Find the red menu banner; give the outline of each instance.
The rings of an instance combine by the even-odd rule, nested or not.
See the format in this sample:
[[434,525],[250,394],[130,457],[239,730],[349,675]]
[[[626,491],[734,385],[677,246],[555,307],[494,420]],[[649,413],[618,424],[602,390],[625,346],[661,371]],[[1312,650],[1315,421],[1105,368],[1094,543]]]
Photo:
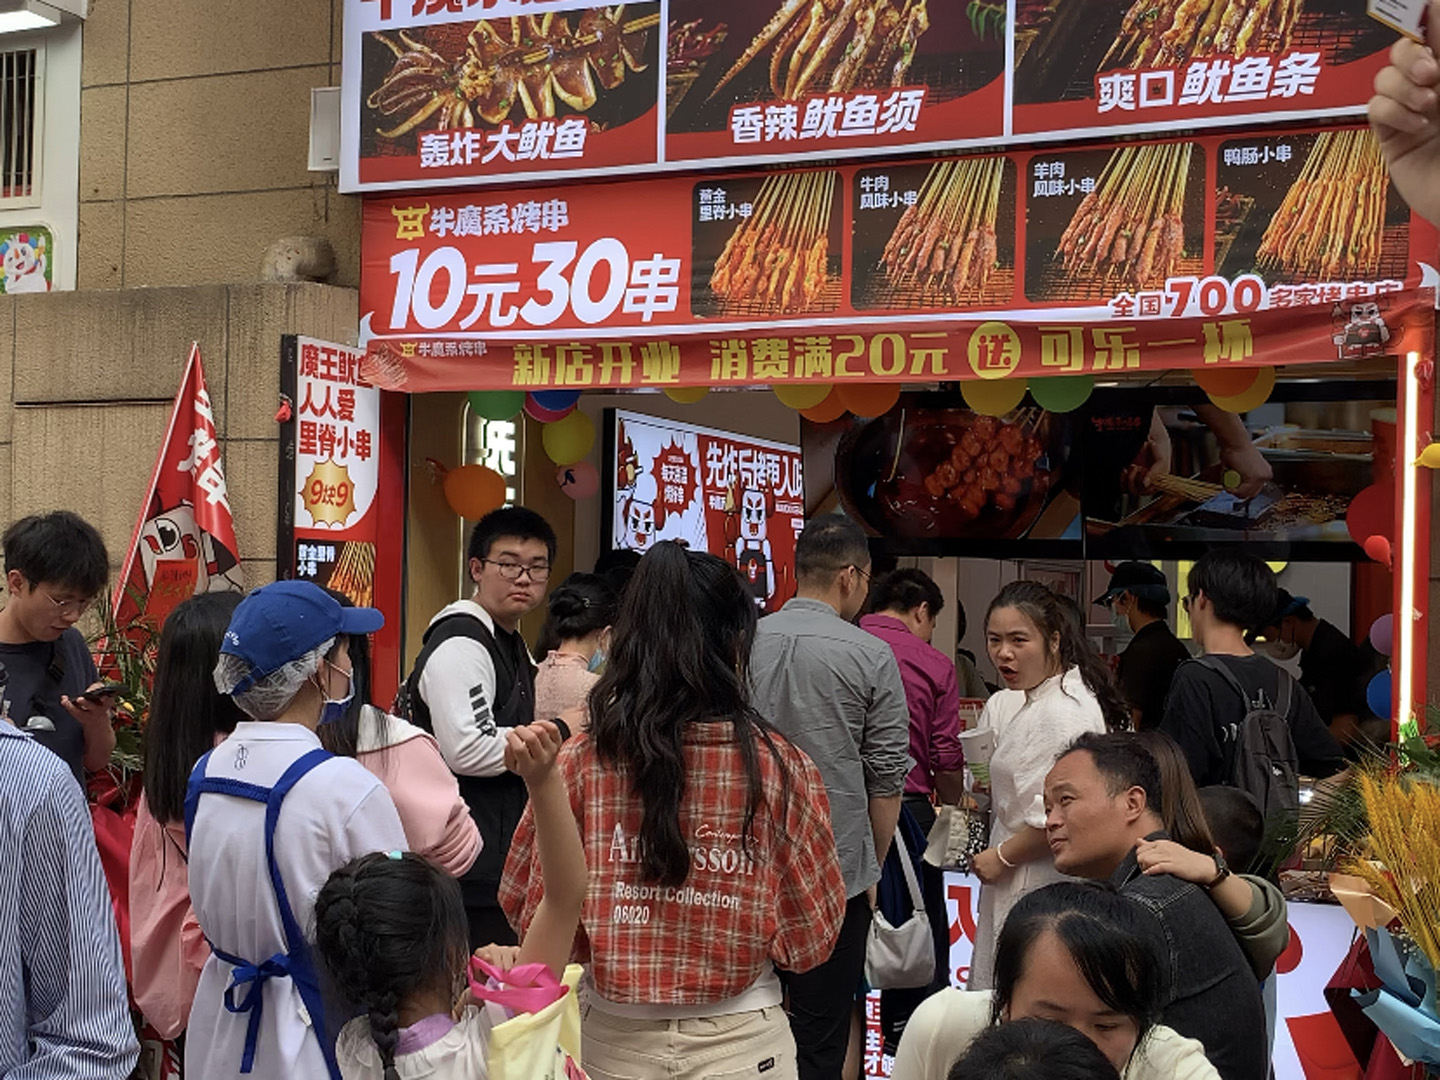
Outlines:
[[[694,337],[708,357],[711,342],[882,337],[907,342],[907,357],[927,347],[913,344],[991,322],[1060,325],[1244,318],[1279,309],[1323,307],[1327,322],[1435,279],[1436,230],[1412,216],[1389,183],[1375,140],[1365,129],[1334,128],[1048,150],[871,165],[550,187],[537,191],[371,197],[364,209],[361,326],[372,351],[417,371],[492,366],[504,350],[596,349],[629,339],[656,356],[664,343]],[[565,385],[566,353],[551,351],[551,370],[516,368],[513,386]],[[630,385],[612,363],[596,385]],[[375,377],[388,388],[406,381],[392,366]],[[511,375],[486,375],[511,386]]]
[[599,6],[575,0],[345,0],[341,190],[409,190],[636,172],[636,166],[673,169],[850,157],[885,152],[1073,139],[1077,133],[1128,134],[1361,114],[1396,33],[1347,0],[1133,0],[1024,0],[812,2],[805,0],[670,0]]

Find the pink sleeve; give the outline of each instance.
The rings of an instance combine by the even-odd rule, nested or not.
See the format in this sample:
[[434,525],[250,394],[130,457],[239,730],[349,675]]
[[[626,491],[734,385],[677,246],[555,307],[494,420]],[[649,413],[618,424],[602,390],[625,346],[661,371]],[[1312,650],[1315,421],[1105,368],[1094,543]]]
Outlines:
[[417,736],[383,750],[358,754],[357,760],[385,784],[398,813],[411,850],[426,857],[453,876],[460,876],[470,869],[479,853],[481,844],[478,829],[459,791],[457,781],[445,763],[434,740],[428,736]]
[[959,710],[959,687],[954,667],[947,662],[940,670],[941,684],[931,728],[931,767],[936,772],[953,772],[964,767],[964,754],[959,738],[960,731]]
[[138,810],[134,837],[132,842],[129,881],[133,990],[136,1002],[147,1019],[164,1038],[174,1038],[185,1029],[201,971],[210,953],[189,900],[183,824],[178,822],[162,826],[149,812],[142,799]]

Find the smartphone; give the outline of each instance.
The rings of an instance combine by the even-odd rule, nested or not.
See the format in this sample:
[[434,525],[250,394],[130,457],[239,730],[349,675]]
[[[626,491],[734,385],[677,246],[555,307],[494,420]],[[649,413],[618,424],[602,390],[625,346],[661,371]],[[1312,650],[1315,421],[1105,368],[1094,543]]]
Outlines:
[[100,704],[105,704],[105,698],[129,693],[128,685],[117,683],[108,683],[82,693],[76,696]]

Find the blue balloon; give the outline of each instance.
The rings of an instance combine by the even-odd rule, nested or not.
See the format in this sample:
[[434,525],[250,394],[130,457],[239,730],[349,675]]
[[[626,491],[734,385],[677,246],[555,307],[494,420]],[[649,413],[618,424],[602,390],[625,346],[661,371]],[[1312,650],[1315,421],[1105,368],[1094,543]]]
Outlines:
[[1392,672],[1387,669],[1375,675],[1367,686],[1366,695],[1367,705],[1376,716],[1387,719],[1393,717],[1392,704]]
[[544,409],[554,411],[566,410],[577,403],[580,396],[580,391],[560,390],[546,390],[544,391],[533,391],[532,395],[536,403]]

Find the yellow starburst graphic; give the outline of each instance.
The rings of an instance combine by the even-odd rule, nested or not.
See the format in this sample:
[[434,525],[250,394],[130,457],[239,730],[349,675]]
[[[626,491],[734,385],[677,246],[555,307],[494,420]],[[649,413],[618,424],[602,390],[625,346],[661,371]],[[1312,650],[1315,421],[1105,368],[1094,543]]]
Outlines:
[[314,524],[330,524],[343,526],[356,509],[354,497],[354,485],[346,465],[327,460],[316,463],[304,483],[302,498]]

